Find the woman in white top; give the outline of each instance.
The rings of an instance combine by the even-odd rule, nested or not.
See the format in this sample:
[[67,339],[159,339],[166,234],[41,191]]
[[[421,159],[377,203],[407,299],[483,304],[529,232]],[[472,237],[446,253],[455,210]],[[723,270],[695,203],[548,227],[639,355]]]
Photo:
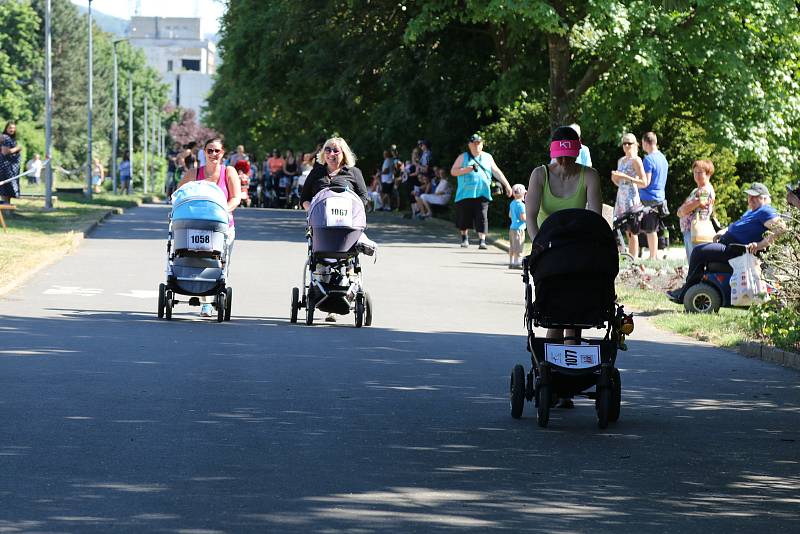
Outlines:
[[[614,217],[619,218],[628,212],[642,206],[638,191],[640,187],[646,187],[647,181],[642,161],[638,154],[638,140],[632,133],[625,133],[622,138],[622,148],[625,155],[618,160],[617,170],[611,170],[611,180],[618,188],[614,210]],[[638,236],[639,230],[638,224],[624,228],[628,242],[628,251],[632,257],[638,258],[639,247]]]
[[435,189],[432,193],[424,193],[416,197],[416,202],[418,213],[420,218],[425,219],[431,217],[432,213],[430,205],[447,205],[451,199],[452,193],[452,189],[451,185],[447,180],[445,169],[441,168],[437,168],[437,176],[438,182]]

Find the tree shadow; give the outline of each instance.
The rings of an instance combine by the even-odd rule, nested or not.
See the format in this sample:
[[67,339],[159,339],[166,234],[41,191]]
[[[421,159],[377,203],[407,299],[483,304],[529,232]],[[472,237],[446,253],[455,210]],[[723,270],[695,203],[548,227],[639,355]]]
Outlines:
[[87,309],[49,309],[50,318],[0,317],[4,341],[0,356],[0,410],[4,431],[0,443],[2,528],[9,531],[236,532],[527,530],[557,532],[670,532],[700,529],[716,532],[743,530],[793,531],[799,527],[796,418],[800,408],[797,373],[724,351],[685,343],[656,343],[629,339],[630,351],[619,355],[623,386],[622,417],[606,431],[598,431],[592,401],[578,399],[574,410],[553,410],[549,428],[537,428],[532,404],[527,403],[521,421],[510,418],[507,397],[509,371],[515,362],[529,362],[524,337],[480,332],[412,332],[377,326],[366,328],[291,325],[284,318],[242,317],[220,324],[207,320],[158,321],[153,314]]

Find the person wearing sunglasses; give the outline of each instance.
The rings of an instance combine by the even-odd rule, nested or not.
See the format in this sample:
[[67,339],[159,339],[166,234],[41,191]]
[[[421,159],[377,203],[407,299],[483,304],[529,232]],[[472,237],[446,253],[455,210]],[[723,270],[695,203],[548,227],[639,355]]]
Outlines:
[[[189,169],[178,185],[178,189],[185,184],[194,181],[206,181],[216,184],[226,196],[229,216],[228,243],[229,241],[228,256],[229,258],[235,237],[235,230],[233,212],[241,201],[241,188],[238,173],[234,167],[222,165],[225,155],[223,144],[220,138],[216,137],[208,140],[203,146],[203,151],[206,156],[206,164],[196,168]],[[207,317],[212,316],[213,308],[211,302],[204,302],[201,297],[201,315]]]
[[[616,170],[611,170],[611,180],[618,188],[614,208],[614,219],[620,219],[626,214],[641,207],[641,202],[639,194],[639,188],[647,186],[642,159],[638,155],[638,143],[635,135],[627,133],[622,136],[622,147],[624,154],[618,161]],[[638,244],[639,222],[636,218],[634,222],[628,223],[623,227],[628,241],[628,251],[633,258],[638,258],[639,248]]]
[[355,166],[356,160],[355,156],[344,139],[340,137],[334,137],[327,140],[317,155],[317,163],[310,172],[303,186],[300,201],[304,209],[308,210],[312,199],[319,191],[330,186],[342,186],[349,187],[355,194],[359,196],[366,205],[368,197],[368,191],[361,170]]

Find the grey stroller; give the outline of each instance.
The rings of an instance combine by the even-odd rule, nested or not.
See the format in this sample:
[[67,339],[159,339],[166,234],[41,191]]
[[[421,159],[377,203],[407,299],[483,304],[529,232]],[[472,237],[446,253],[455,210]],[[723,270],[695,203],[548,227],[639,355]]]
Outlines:
[[185,302],[192,306],[200,306],[202,297],[213,297],[213,305],[216,309],[218,322],[231,320],[232,289],[226,284],[229,261],[230,247],[228,240],[228,222],[227,201],[221,189],[214,184],[203,181],[197,181],[186,184],[173,194],[167,245],[166,283],[160,283],[158,301],[158,318],[171,319],[174,306],[179,303],[178,294],[190,297]]
[[304,308],[306,312],[305,322],[308,326],[313,324],[315,310],[344,316],[354,311],[356,327],[370,326],[372,322],[372,303],[369,295],[364,289],[359,254],[374,255],[375,244],[365,238],[366,218],[363,201],[354,193],[345,187],[329,187],[314,195],[309,209],[307,237],[308,245],[308,255],[303,271],[302,294],[300,288],[293,288],[292,293],[290,321],[296,324],[300,308]]

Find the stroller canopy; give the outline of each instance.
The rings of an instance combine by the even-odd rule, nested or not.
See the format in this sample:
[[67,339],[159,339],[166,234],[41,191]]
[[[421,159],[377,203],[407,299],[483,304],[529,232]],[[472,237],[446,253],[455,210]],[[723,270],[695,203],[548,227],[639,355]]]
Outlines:
[[308,223],[313,228],[334,228],[354,230],[364,230],[366,226],[366,215],[364,205],[360,197],[348,188],[333,187],[323,189],[313,197],[309,208]]
[[227,207],[227,200],[223,191],[215,184],[205,181],[194,181],[186,184],[172,194],[172,220],[199,220],[210,221],[228,224],[229,218]]
[[566,209],[555,212],[545,220],[533,242],[531,257],[531,268],[534,284],[551,276],[574,275],[605,275],[612,281],[617,277],[619,258],[614,234],[605,219],[596,213],[585,209]]

